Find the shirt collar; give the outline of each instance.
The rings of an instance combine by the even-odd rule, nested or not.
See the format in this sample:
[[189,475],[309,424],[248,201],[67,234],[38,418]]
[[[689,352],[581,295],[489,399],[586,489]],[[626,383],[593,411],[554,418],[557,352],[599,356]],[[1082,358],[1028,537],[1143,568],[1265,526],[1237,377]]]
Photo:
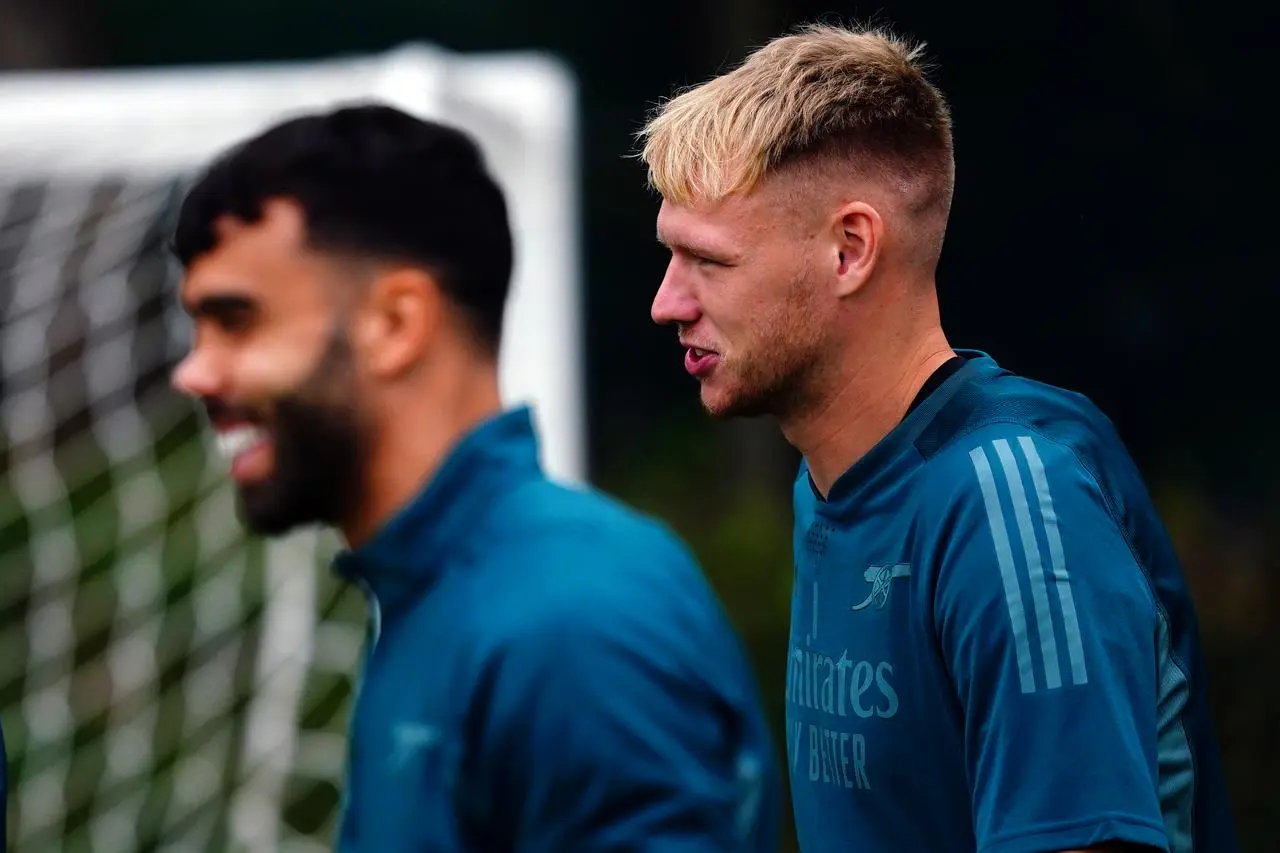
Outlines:
[[[972,349],[955,349],[956,354],[966,359],[966,363],[952,374],[935,389],[888,434],[838,478],[831,488],[825,501],[817,499],[819,511],[829,514],[842,515],[852,510],[865,495],[901,475],[903,467],[917,464],[918,458],[914,451],[914,443],[921,433],[963,386],[977,377],[991,374],[1001,369],[986,352]],[[808,485],[813,488],[806,464],[804,470]]]

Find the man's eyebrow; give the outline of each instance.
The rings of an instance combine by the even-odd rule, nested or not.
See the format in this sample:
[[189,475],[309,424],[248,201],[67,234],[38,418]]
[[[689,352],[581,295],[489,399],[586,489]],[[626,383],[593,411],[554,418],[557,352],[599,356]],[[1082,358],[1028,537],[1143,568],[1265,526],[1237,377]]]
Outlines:
[[239,294],[213,294],[193,299],[182,298],[181,302],[184,311],[193,318],[208,317],[225,317],[252,312],[257,309],[257,301],[248,296]]
[[669,249],[678,249],[702,257],[717,259],[729,259],[733,254],[725,250],[715,248],[708,244],[702,244],[695,241],[676,239],[666,239],[660,232],[656,234],[657,243]]

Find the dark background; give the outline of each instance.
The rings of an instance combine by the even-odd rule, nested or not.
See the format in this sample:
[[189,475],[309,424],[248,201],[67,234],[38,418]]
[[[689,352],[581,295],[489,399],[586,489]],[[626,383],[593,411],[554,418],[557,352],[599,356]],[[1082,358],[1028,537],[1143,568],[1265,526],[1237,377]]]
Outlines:
[[1280,417],[1271,368],[1276,277],[1270,257],[1276,172],[1272,131],[1274,12],[1231,0],[1210,5],[1146,1],[963,4],[932,1],[841,5],[761,0],[628,3],[392,0],[0,0],[0,65],[12,68],[144,65],[322,57],[378,51],[412,40],[461,50],[538,49],[561,55],[579,75],[592,471],[595,482],[670,520],[695,547],[751,646],[780,733],[790,555],[789,483],[796,459],[769,422],[713,423],[702,417],[671,332],[650,325],[647,309],[666,262],[653,237],[656,207],[638,163],[626,157],[647,109],[677,86],[699,82],[790,25],[812,19],[882,21],[927,42],[953,109],[958,165],[956,198],[940,275],[944,320],[953,344],[985,350],[1016,371],[1086,393],[1112,417],[1145,474],[1183,557],[1200,611],[1212,678],[1212,702],[1246,850],[1274,850],[1280,795],[1271,783],[1280,769],[1280,735],[1275,725],[1280,657],[1273,626],[1280,607],[1280,455],[1273,440]]

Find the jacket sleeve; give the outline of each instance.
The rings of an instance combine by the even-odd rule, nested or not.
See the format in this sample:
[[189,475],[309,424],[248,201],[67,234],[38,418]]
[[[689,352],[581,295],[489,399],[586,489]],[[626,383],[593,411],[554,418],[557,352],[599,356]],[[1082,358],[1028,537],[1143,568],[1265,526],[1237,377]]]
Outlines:
[[975,438],[954,475],[938,560],[934,614],[939,646],[964,712],[966,753],[978,850],[982,853],[1033,853],[1090,848],[1108,842],[1126,842],[1160,850],[1170,849],[1160,806],[1157,752],[1176,752],[1176,738],[1159,744],[1162,694],[1176,704],[1177,686],[1186,682],[1161,645],[1161,617],[1144,573],[1093,478],[1070,450],[1040,437],[1013,433]]
[[478,755],[490,820],[498,823],[512,849],[525,853],[640,851],[647,853],[710,853],[771,849],[759,839],[777,830],[772,817],[778,793],[772,789],[771,758],[742,733],[743,723],[731,700],[702,676],[708,669],[735,663],[716,659],[715,649],[699,648],[696,637],[684,636],[668,612],[606,595],[588,605],[559,607],[539,618],[490,663]]

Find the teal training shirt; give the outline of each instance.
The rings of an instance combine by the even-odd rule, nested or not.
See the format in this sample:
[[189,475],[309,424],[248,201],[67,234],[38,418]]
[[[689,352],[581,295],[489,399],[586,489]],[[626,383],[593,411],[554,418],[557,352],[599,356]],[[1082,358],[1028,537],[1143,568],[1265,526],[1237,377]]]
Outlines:
[[780,780],[753,673],[717,598],[688,552],[665,528],[597,492],[558,485],[543,476],[530,411],[520,407],[481,425],[461,441],[420,496],[365,546],[339,557],[336,570],[367,590],[375,618],[352,724],[348,775],[338,848],[341,853],[386,853],[390,851],[518,851],[528,853],[776,851]]
[[963,364],[929,393],[895,430],[836,482],[825,501],[818,496],[803,464],[795,488],[795,571],[787,694],[787,749],[798,838],[803,853],[1049,853],[1123,841],[1171,853],[1236,853],[1237,847],[1205,700],[1206,681],[1193,608],[1176,555],[1133,462],[1108,420],[1084,397],[1013,375],[982,353],[965,351]]

